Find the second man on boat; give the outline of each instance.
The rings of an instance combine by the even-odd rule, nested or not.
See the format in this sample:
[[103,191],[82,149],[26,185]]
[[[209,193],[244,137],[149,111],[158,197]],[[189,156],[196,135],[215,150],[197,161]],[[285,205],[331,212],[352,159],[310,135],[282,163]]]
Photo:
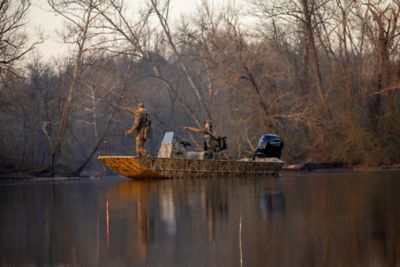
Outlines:
[[226,139],[218,137],[213,131],[212,123],[208,120],[204,121],[204,126],[203,128],[199,128],[183,126],[184,130],[193,132],[202,133],[203,133],[204,144],[204,158],[207,159],[217,159],[218,157],[218,152],[224,149],[226,149],[226,145],[225,140]]

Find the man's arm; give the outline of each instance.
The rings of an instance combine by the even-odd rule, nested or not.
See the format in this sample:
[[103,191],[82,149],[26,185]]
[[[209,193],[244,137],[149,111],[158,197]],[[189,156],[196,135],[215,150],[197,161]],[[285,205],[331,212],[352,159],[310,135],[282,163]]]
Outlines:
[[183,129],[187,131],[196,132],[201,132],[204,130],[202,129],[191,127],[184,126]]
[[125,107],[121,110],[128,112],[134,113],[135,111],[135,109],[133,108]]
[[[128,136],[129,135],[134,135],[134,131],[132,126],[131,128],[130,128],[124,132],[124,135]],[[135,109],[134,108],[124,107],[122,108],[120,108],[124,111],[128,112],[135,113]]]

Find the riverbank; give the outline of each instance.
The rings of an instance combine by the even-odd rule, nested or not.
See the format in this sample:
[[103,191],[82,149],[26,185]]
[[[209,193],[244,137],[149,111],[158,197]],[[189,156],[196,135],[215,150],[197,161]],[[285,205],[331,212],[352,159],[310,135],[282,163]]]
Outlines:
[[363,164],[348,164],[341,162],[306,162],[302,163],[285,163],[282,168],[282,170],[287,171],[304,171],[327,170],[372,170],[370,171],[379,170],[400,170],[400,164],[385,165],[375,166],[371,166]]
[[52,175],[46,170],[41,170],[15,169],[10,168],[6,169],[0,169],[0,179],[30,179],[43,178],[47,178],[64,179],[70,177],[80,177],[84,178],[89,176],[83,175],[79,175],[67,172],[60,172],[53,175]]

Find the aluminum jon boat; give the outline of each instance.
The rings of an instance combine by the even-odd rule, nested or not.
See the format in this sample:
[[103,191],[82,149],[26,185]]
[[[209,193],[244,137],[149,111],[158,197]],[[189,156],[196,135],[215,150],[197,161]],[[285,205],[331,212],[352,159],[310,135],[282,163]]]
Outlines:
[[173,132],[166,132],[165,134],[157,157],[116,156],[98,156],[98,160],[102,161],[105,165],[112,169],[121,175],[134,179],[151,179],[174,178],[189,178],[221,177],[226,175],[245,176],[258,176],[279,175],[279,172],[284,162],[278,158],[274,157],[259,158],[251,160],[203,160],[201,152],[186,152],[176,149],[176,143],[173,137]]

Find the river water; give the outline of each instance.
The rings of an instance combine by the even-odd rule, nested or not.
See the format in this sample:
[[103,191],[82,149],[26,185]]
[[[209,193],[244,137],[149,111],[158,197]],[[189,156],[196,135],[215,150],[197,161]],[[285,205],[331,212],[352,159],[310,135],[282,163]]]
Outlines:
[[120,177],[107,177],[92,179],[83,179],[12,181],[0,181],[0,266],[253,266],[400,266],[400,172],[393,171],[367,172],[357,171],[353,172],[309,172],[291,173],[283,172],[279,178],[238,178],[148,181],[133,181]]

